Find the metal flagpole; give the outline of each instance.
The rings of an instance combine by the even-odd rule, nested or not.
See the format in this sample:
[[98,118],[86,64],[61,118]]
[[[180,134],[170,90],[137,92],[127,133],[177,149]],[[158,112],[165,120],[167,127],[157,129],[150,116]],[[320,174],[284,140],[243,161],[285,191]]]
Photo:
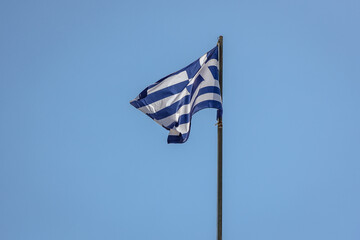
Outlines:
[[[223,131],[222,116],[219,116],[218,123],[217,122],[218,130],[218,163],[217,196],[217,240],[222,240],[222,159]],[[223,98],[222,90],[223,88],[222,84],[223,82],[223,36],[219,36],[218,43],[217,42],[218,47],[219,61],[219,81],[221,96]]]

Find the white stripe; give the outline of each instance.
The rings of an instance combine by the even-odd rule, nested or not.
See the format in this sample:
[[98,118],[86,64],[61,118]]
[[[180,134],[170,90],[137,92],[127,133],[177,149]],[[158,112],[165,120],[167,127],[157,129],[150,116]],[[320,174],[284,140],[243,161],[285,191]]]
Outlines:
[[189,79],[186,71],[183,71],[175,75],[169,77],[165,79],[160,83],[153,87],[147,90],[148,95],[149,94],[153,93],[170,86],[182,82]]
[[[193,83],[198,76],[201,75],[202,72],[205,68],[205,70],[209,70],[208,67],[211,66],[217,66],[218,68],[218,61],[214,59],[211,59],[211,60],[201,67],[199,70],[190,81],[189,84],[193,84]],[[204,76],[203,78],[205,79]]]
[[204,54],[199,60],[200,66],[202,66],[207,59],[207,54]]
[[[161,110],[166,107],[170,106],[173,103],[181,99],[187,95],[189,95],[189,93],[185,87],[184,90],[181,92],[155,102],[145,106],[139,108],[139,110],[145,113],[151,113],[149,114],[155,113]],[[215,80],[211,72],[207,66],[205,65],[211,64],[210,60],[209,62],[205,64],[203,68],[195,75],[193,79],[190,80],[189,85],[192,84],[198,75],[201,75],[204,80],[199,86],[197,92],[194,93],[193,97],[197,95],[200,88],[210,86],[215,86],[219,87],[219,84],[217,80]],[[164,126],[168,126],[166,125],[164,124]]]
[[[157,112],[177,101],[189,94],[186,88],[181,92],[173,95],[150,104],[139,108],[139,110],[147,114],[152,114]],[[217,60],[213,59],[211,59],[202,67],[190,81],[188,85],[193,84],[198,75],[201,75],[204,80],[206,81],[211,80],[215,81],[211,72],[208,67],[209,65],[213,66],[217,66],[218,62]],[[171,85],[172,84],[165,84],[161,87],[158,85],[148,90],[148,93],[152,93],[153,89],[154,91],[156,87],[158,87],[157,91]],[[179,79],[182,77],[182,78],[187,77],[187,75],[186,71],[180,72],[182,73],[186,73],[181,75]],[[219,86],[218,81],[216,81],[215,84],[211,85],[206,85],[209,86]],[[167,81],[171,78],[169,78],[163,81]],[[179,74],[174,76],[178,76],[180,73]]]
[[187,133],[188,131],[189,133],[190,123],[189,121],[188,123],[186,123],[182,124],[175,128],[177,131],[183,134]]
[[155,113],[169,106],[175,102],[179,101],[179,100],[188,95],[190,95],[186,88],[183,91],[177,94],[172,95],[150,104],[139,108],[140,111],[151,114]]
[[[208,100],[212,100],[217,101],[221,103],[221,97],[219,94],[215,93],[207,93],[209,94],[205,94],[198,97],[193,106],[195,106],[200,103]],[[178,127],[174,128],[175,129],[179,132],[183,134],[189,132],[190,128],[190,122],[179,125]]]
[[189,104],[184,105],[180,107],[178,111],[172,115],[169,116],[160,120],[157,120],[161,125],[166,126],[170,125],[173,122],[178,120],[178,119],[181,115],[190,113],[191,107],[197,95],[201,88],[212,86],[216,86],[219,87],[219,83],[217,80],[211,79],[213,80],[207,80],[202,82],[197,89],[192,97],[192,99]]
[[217,66],[218,68],[218,60],[214,59],[210,59],[206,64],[208,65],[206,66]]
[[171,124],[173,122],[178,120],[179,116],[190,113],[191,107],[197,96],[200,89],[206,87],[211,86],[215,86],[219,87],[219,82],[213,78],[213,77],[210,71],[209,71],[211,76],[210,79],[211,80],[206,80],[200,83],[200,84],[195,92],[192,96],[192,98],[189,104],[181,106],[178,111],[174,114],[168,117],[158,120],[161,125],[167,126]]
[[200,74],[204,80],[204,82],[207,81],[215,81],[215,80],[209,68],[208,67],[204,67],[206,68],[201,69]]
[[170,129],[169,135],[175,136],[179,136],[181,134],[179,132],[174,129]]
[[193,105],[194,106],[204,101],[211,100],[217,101],[221,103],[222,102],[221,97],[218,93],[208,93],[198,96],[196,100]]

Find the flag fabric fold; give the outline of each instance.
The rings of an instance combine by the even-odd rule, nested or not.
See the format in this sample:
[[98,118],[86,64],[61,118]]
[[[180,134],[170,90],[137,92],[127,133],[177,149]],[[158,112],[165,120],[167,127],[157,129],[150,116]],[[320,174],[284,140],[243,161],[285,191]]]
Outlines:
[[161,79],[155,83],[149,86],[140,93],[135,99],[129,103],[146,114],[163,127],[169,131],[168,143],[183,143],[187,141],[190,132],[192,115],[205,108],[213,108],[218,109],[218,117],[222,115],[222,102],[219,85],[218,46],[217,46],[186,67]]

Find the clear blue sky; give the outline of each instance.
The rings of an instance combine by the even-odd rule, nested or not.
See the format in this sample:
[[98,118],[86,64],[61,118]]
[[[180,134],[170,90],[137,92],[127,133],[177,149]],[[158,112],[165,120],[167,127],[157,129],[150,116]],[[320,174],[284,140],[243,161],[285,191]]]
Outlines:
[[89,240],[93,239],[156,240],[216,240],[216,110],[207,109],[197,113],[193,119],[190,139],[183,145],[168,145],[166,141],[168,132],[128,103],[148,85],[190,63],[215,46],[219,35],[224,35],[224,179],[223,240],[360,240],[360,232],[360,4],[359,0],[331,1],[152,1],[72,1],[1,1],[0,9],[0,240]]

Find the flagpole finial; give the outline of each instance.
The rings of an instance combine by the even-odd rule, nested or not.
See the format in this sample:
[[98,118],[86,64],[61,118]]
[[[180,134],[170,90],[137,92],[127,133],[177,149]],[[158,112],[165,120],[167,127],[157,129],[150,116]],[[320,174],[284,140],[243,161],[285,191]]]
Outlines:
[[220,44],[223,40],[223,36],[221,34],[218,38],[218,44]]

